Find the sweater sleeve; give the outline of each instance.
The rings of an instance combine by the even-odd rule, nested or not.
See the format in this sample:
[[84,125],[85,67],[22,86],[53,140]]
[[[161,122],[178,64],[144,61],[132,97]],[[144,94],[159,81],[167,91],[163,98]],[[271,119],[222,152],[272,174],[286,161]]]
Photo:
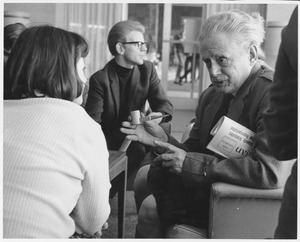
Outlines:
[[103,133],[102,132],[100,126],[96,126],[94,131],[93,140],[87,145],[82,148],[86,148],[87,160],[87,169],[85,172],[84,179],[82,182],[82,192],[78,200],[76,208],[73,211],[72,215],[75,221],[77,229],[76,230],[87,234],[91,236],[100,231],[103,225],[106,221],[110,213],[109,196],[110,185],[109,174],[109,155]]

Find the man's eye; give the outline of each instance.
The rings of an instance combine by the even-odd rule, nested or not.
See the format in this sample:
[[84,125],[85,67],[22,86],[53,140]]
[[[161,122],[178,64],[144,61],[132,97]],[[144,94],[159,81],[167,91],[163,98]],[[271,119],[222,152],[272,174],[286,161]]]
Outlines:
[[218,59],[218,64],[219,62],[220,66],[224,66],[223,67],[228,65],[228,61],[227,58],[221,57]]

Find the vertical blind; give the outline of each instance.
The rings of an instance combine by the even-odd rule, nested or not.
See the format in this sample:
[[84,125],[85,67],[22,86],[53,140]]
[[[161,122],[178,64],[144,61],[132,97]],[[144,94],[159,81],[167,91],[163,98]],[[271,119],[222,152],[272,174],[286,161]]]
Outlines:
[[104,67],[104,66],[112,57],[107,46],[107,36],[109,31],[114,24],[122,20],[124,4],[120,3],[65,3],[62,5],[63,9],[63,27],[67,30],[78,33],[85,37],[85,38],[89,44],[90,53],[85,60],[86,64],[86,77],[88,78],[96,71]]

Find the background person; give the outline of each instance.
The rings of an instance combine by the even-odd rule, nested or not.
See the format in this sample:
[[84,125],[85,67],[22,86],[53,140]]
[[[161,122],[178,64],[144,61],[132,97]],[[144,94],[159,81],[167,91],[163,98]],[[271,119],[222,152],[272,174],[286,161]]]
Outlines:
[[[196,112],[196,120],[188,138],[182,145],[169,135],[165,134],[161,128],[153,122],[149,121],[142,125],[131,125],[127,122],[123,123],[122,132],[126,133],[129,139],[137,140],[149,145],[156,146],[155,153],[159,154],[151,166],[148,173],[148,184],[152,194],[145,198],[139,210],[137,236],[155,238],[164,237],[165,229],[169,226],[178,223],[189,224],[198,227],[207,228],[208,222],[209,200],[211,183],[217,181],[255,188],[268,189],[283,187],[294,163],[294,161],[280,162],[273,157],[266,142],[266,134],[262,114],[269,104],[268,92],[272,82],[273,72],[258,57],[265,34],[263,18],[257,13],[248,14],[237,10],[233,10],[214,15],[207,19],[203,26],[200,38],[200,54],[209,72],[212,84],[201,94]],[[256,133],[257,146],[253,155],[240,158],[224,158],[210,151],[206,147],[212,137],[209,132],[223,114]],[[139,180],[134,183],[145,184],[138,173]],[[144,168],[144,180],[147,175]],[[228,101],[227,107],[223,105]],[[134,193],[140,193],[136,189]]]
[[[288,25],[282,30],[282,41],[279,50],[273,82],[269,92],[270,102],[269,106],[263,115],[268,140],[268,144],[275,157],[283,162],[288,162],[285,160],[297,159],[298,151],[298,123],[297,119],[298,115],[298,54],[298,6],[294,11]],[[274,239],[297,239],[297,162],[295,162],[291,174],[286,183],[279,217],[278,226],[275,232]]]
[[[89,83],[89,89],[87,101],[85,108],[87,112],[96,122],[100,124],[106,138],[108,149],[113,150],[118,150],[125,139],[125,135],[120,132],[121,123],[129,117],[131,111],[136,110],[144,111],[145,103],[148,100],[152,112],[148,115],[154,115],[169,114],[169,117],[156,119],[156,123],[165,123],[171,120],[173,113],[173,105],[169,101],[158,77],[154,64],[144,59],[147,49],[146,43],[144,41],[144,26],[137,22],[128,20],[116,23],[109,32],[107,40],[109,49],[114,58],[107,63],[104,68],[98,71],[91,76]],[[132,142],[126,153],[128,157],[128,175],[135,169],[138,168],[147,151],[145,145],[138,142]]]
[[[185,83],[189,82],[187,80],[188,75],[190,74],[191,78],[191,83],[193,80],[193,64],[194,54],[195,56],[195,72],[196,72],[198,68],[198,72],[199,72],[200,58],[200,54],[198,53],[195,53],[188,55],[185,60],[184,69],[184,73],[180,78],[179,83],[181,84],[183,79],[185,79]],[[198,80],[199,78],[199,73],[197,78]]]
[[82,96],[83,86],[86,81],[84,74],[84,59],[88,53],[88,44],[80,35],[50,26],[35,26],[27,29],[22,32],[10,54],[7,64],[6,77],[11,85],[11,91],[13,99],[4,101],[3,147],[3,234],[4,238],[67,238],[73,235],[75,231],[91,236],[101,234],[101,228],[105,224],[110,212],[110,208],[108,199],[110,186],[108,166],[108,152],[104,136],[99,126],[90,118],[79,104]]
[[174,43],[174,51],[175,51],[178,62],[177,67],[174,83],[176,84],[180,84],[181,85],[182,83],[181,78],[180,80],[182,70],[183,70],[185,57],[184,48],[182,41],[184,40],[184,36],[185,26],[184,22],[182,22],[180,31],[176,34],[174,35],[174,39],[175,41],[179,41],[178,43]]

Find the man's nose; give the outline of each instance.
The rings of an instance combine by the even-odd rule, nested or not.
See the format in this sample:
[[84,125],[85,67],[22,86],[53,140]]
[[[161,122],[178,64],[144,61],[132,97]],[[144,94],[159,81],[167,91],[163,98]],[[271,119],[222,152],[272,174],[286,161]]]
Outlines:
[[220,73],[221,75],[221,67],[216,63],[212,63],[211,65],[210,72],[211,76],[215,76],[214,77],[219,75]]
[[143,45],[142,45],[140,50],[143,51],[147,51],[147,45],[145,44]]

